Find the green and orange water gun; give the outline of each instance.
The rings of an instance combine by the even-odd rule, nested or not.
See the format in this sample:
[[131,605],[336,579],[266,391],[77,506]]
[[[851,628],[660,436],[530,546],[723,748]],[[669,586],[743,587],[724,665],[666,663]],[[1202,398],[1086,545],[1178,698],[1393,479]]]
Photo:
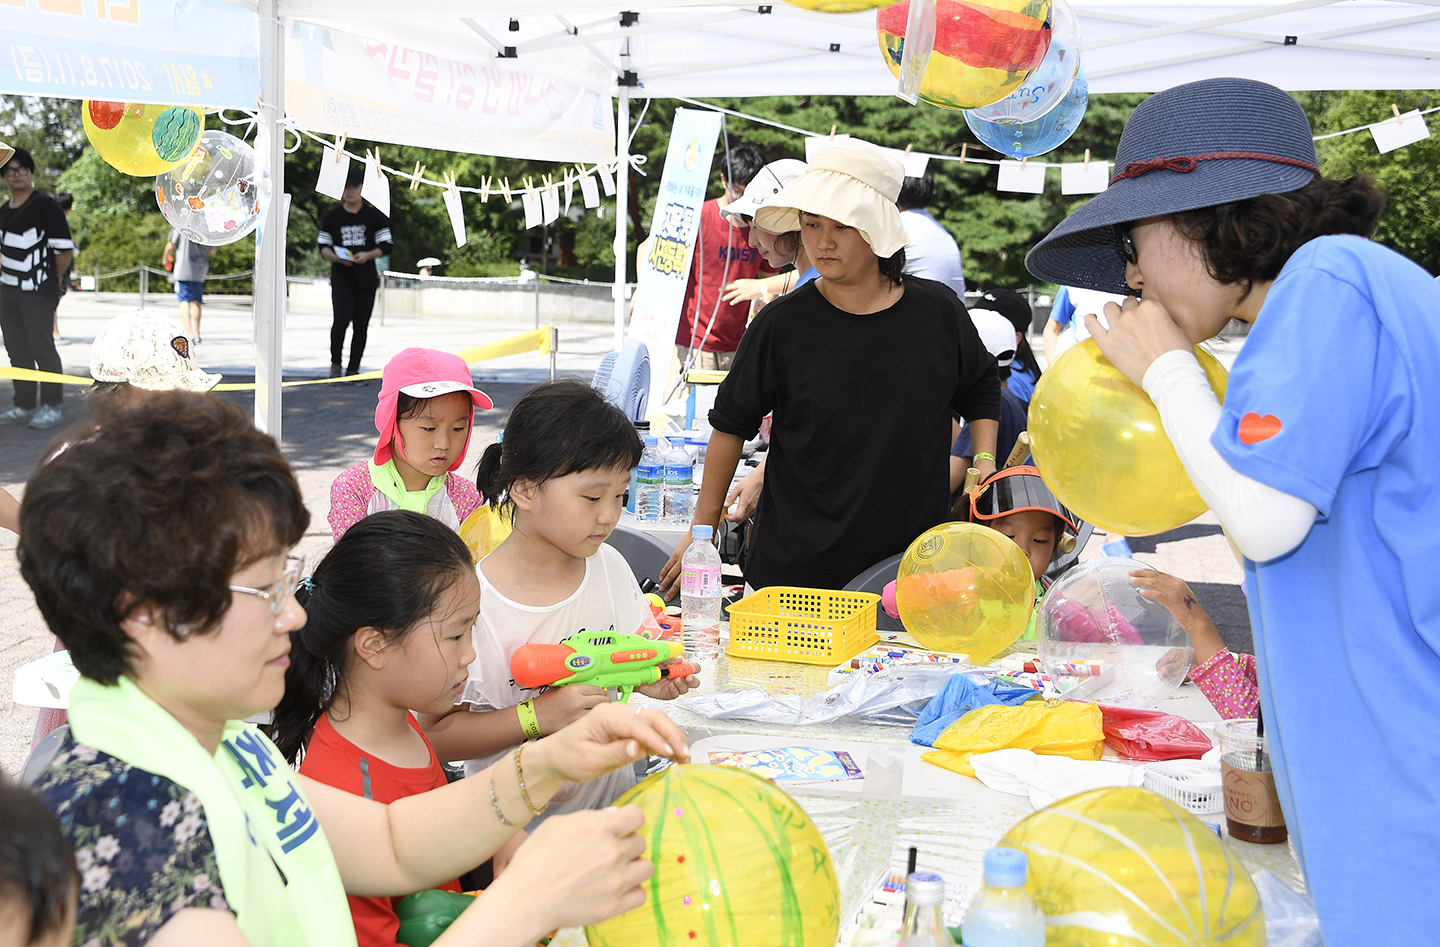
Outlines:
[[671,661],[684,655],[683,643],[650,639],[634,634],[581,631],[557,644],[526,644],[517,649],[510,661],[511,675],[517,685],[526,688],[582,684],[621,689],[621,702],[627,702],[635,687],[669,678],[684,678],[695,674],[697,669],[686,661]]

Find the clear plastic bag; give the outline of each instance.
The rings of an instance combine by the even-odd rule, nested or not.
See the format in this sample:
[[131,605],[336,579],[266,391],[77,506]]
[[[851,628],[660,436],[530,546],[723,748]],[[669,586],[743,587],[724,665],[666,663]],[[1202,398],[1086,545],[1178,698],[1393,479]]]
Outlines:
[[759,688],[730,689],[699,697],[681,698],[680,704],[691,712],[712,719],[735,719],[796,726],[835,722],[845,717],[876,723],[912,726],[921,708],[943,688],[952,675],[959,673],[983,678],[982,672],[956,672],[952,666],[928,664],[894,665],[873,674],[853,674],[831,689],[806,699],[795,696],[774,697]]

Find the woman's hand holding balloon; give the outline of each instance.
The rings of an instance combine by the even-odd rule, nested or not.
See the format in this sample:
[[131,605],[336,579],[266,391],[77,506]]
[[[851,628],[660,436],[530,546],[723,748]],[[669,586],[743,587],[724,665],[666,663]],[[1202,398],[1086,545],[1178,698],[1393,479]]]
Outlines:
[[1193,344],[1160,303],[1130,297],[1121,305],[1107,303],[1104,308],[1108,329],[1093,312],[1085,317],[1085,324],[1105,357],[1131,382],[1140,387],[1146,371],[1157,358],[1169,351],[1192,351]]

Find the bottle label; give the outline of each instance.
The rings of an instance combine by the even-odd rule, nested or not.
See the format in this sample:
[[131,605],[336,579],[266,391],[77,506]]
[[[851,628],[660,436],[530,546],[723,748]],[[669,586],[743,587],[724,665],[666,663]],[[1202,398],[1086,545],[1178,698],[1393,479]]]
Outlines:
[[695,564],[683,567],[681,577],[681,595],[710,596],[717,595],[720,584],[720,567],[715,565]]
[[667,481],[673,483],[689,483],[693,481],[692,468],[687,464],[682,465],[666,465],[664,469],[664,476]]
[[659,482],[663,477],[663,466],[659,465],[642,463],[637,469],[637,480],[644,482]]

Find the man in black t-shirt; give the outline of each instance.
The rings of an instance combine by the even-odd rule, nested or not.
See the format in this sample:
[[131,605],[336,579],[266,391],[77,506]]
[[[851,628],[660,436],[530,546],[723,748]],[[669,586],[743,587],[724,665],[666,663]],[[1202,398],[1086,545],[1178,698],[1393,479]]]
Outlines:
[[353,326],[349,363],[343,374],[358,374],[379,281],[373,261],[391,252],[393,244],[389,219],[374,207],[365,205],[362,198],[363,167],[351,167],[343,193],[342,205],[329,211],[324,218],[317,238],[322,256],[331,262],[331,287],[333,312],[330,378],[342,375],[342,356],[346,327]]
[[[0,330],[13,367],[61,374],[62,366],[53,335],[55,314],[61,295],[61,277],[72,262],[75,246],[63,211],[53,198],[33,188],[35,164],[29,152],[18,147],[3,165],[3,181],[10,191],[10,199],[0,206]],[[14,404],[0,414],[0,424],[13,424],[28,419],[31,428],[43,429],[55,426],[62,419],[63,386],[58,383],[14,380]],[[37,386],[41,404],[37,407]]]

